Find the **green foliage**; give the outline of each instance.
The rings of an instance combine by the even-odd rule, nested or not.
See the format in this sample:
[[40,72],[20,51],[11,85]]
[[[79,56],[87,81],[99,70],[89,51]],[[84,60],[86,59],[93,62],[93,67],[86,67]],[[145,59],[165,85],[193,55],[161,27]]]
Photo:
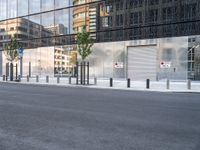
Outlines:
[[20,47],[16,39],[17,38],[11,38],[11,41],[4,46],[4,53],[8,61],[12,62],[18,58],[18,48],[20,48]]
[[94,40],[90,37],[90,33],[86,31],[86,26],[83,26],[83,27],[82,31],[77,34],[77,42],[78,52],[81,57],[82,61],[84,61],[92,52],[91,47],[93,46],[94,42]]

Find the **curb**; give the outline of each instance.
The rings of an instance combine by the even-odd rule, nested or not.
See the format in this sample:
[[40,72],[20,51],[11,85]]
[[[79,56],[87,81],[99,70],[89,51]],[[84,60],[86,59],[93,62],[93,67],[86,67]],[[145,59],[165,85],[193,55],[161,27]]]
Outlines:
[[150,92],[154,92],[171,93],[199,93],[200,95],[200,91],[194,90],[172,90],[168,89],[164,90],[152,89],[147,89],[143,88],[139,89],[135,89],[134,87],[130,88],[111,87],[102,86],[90,85],[84,85],[68,84],[64,84],[66,85],[60,84],[43,83],[34,83],[28,82],[30,83],[22,82],[14,82],[6,81],[8,82],[0,81],[0,83],[11,84],[19,85],[19,84],[23,85],[27,85],[42,86],[49,87],[49,86],[53,87],[53,86],[57,87],[61,87],[65,88],[63,87],[79,88],[85,88],[102,89],[114,90],[129,91],[137,91]]

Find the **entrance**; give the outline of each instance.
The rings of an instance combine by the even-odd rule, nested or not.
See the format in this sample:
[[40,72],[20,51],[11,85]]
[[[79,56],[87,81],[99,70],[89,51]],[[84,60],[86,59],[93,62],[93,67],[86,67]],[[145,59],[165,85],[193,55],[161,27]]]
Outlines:
[[155,46],[137,46],[135,47],[128,47],[128,51],[127,53],[128,57],[127,64],[127,72],[128,78],[132,79],[133,80],[145,80],[147,79],[156,80],[156,72],[157,56],[157,47]]

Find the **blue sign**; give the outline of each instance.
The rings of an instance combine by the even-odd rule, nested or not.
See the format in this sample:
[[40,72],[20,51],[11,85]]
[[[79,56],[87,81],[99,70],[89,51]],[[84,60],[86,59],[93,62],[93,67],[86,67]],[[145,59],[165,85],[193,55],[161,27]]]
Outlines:
[[18,53],[19,57],[23,57],[23,48],[19,48],[18,51]]

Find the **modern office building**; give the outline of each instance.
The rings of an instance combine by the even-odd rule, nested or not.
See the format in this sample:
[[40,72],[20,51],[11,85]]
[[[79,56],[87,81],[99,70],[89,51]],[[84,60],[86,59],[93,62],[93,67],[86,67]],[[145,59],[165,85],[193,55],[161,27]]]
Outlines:
[[[175,79],[200,79],[199,66],[199,50],[198,46],[199,42],[200,27],[199,16],[200,1],[196,0],[191,1],[187,0],[111,0],[109,1],[101,2],[98,7],[97,38],[97,42],[106,42],[106,46],[98,49],[104,49],[104,53],[100,53],[104,56],[105,61],[106,60],[112,59],[114,64],[117,63],[124,63],[123,68],[119,69],[118,67],[114,68],[103,68],[107,70],[112,70],[113,77],[118,77],[125,76],[134,79],[140,79],[144,80],[146,78],[157,79],[157,80],[166,78]],[[106,55],[107,51],[112,55]],[[103,63],[98,65],[105,64]]]
[[[68,69],[67,73],[71,73],[76,60],[76,35],[81,29],[83,25],[87,25],[87,30],[96,41],[93,47],[93,53],[88,59],[90,62],[90,72],[92,76],[102,77],[129,78],[133,80],[144,80],[147,78],[154,80],[160,80],[168,78],[173,79],[200,79],[199,47],[200,37],[200,0],[94,0],[96,1],[89,0],[26,0],[0,0],[0,49],[3,50],[3,45],[9,40],[10,36],[16,34],[20,43],[24,43],[24,74],[27,74],[28,62],[31,61],[33,75],[54,74]],[[4,55],[2,62],[3,66],[0,70],[3,75],[6,61]],[[58,53],[66,54],[66,56],[59,56],[64,60],[60,60],[59,66],[57,63]],[[70,54],[73,54],[73,59],[68,59],[71,58]],[[10,22],[17,22],[12,24],[12,28]],[[27,23],[23,25],[23,20]]]
[[81,31],[83,26],[85,25],[87,31],[92,33],[91,36],[92,37],[95,39],[96,39],[96,33],[95,35],[96,30],[97,14],[97,3],[93,3],[93,2],[97,2],[99,0],[73,0],[73,5],[77,5],[78,6],[73,9],[73,29],[75,33],[77,33]]

